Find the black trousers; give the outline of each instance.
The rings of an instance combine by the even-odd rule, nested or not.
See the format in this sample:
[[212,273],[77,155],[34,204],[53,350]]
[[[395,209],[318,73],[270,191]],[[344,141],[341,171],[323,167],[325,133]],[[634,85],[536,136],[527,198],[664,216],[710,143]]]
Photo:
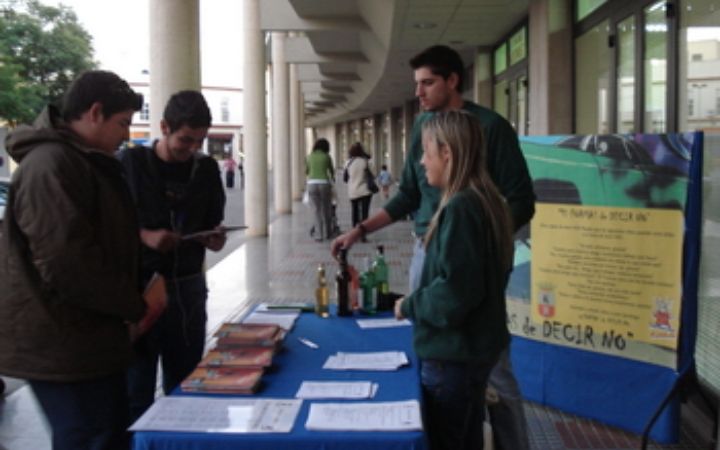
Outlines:
[[351,200],[352,220],[352,226],[354,227],[368,217],[370,204],[372,195],[368,195],[366,196],[357,198]]
[[126,430],[129,425],[129,412],[126,376],[124,371],[103,378],[76,382],[58,382],[29,380],[29,384],[35,395],[52,429],[52,450],[128,450],[130,446],[130,435]]

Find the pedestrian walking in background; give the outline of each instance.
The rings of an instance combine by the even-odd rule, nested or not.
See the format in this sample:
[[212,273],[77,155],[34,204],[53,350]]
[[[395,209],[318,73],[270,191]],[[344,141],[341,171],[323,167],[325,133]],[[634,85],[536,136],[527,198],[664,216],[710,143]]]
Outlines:
[[361,143],[357,142],[350,147],[349,152],[349,158],[345,166],[344,173],[344,180],[348,185],[348,194],[351,204],[351,213],[352,227],[356,226],[368,217],[372,193],[368,186],[368,171],[372,175],[369,163],[369,157],[365,151]]
[[223,168],[225,175],[225,182],[226,188],[234,188],[235,172],[237,165],[235,161],[232,157],[232,155],[228,155],[226,159],[223,162]]
[[307,156],[306,163],[307,186],[308,194],[311,203],[315,214],[315,221],[314,230],[315,240],[319,242],[333,237],[332,186],[334,182],[334,167],[332,159],[329,154],[330,148],[329,142],[325,138],[320,138],[315,142],[312,152]]
[[378,174],[377,179],[378,184],[382,191],[384,198],[387,199],[389,198],[389,191],[392,184],[393,180],[392,176],[388,170],[387,165],[382,165],[381,170]]

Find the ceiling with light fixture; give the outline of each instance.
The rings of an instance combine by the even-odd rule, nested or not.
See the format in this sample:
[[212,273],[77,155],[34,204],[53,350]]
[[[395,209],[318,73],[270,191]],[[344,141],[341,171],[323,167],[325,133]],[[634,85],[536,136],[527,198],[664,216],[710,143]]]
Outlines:
[[490,47],[512,31],[527,14],[529,0],[261,0],[261,27],[266,31],[289,31],[294,33],[286,42],[286,54],[289,63],[298,64],[298,74],[305,100],[306,123],[312,126],[364,117],[386,111],[413,97],[414,89],[411,70],[408,64],[410,58],[425,48],[437,44],[445,44],[459,50],[468,65],[477,47]]

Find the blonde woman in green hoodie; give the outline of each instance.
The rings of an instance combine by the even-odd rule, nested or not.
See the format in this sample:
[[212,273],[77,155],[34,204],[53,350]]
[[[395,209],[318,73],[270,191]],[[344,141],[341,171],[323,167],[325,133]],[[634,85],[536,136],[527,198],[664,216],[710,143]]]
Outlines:
[[421,361],[421,379],[425,401],[425,421],[432,449],[482,449],[485,391],[490,371],[509,342],[509,333],[506,327],[504,289],[512,262],[512,227],[508,206],[487,172],[485,142],[480,121],[462,110],[438,113],[424,124],[422,138],[424,152],[421,162],[425,169],[428,183],[442,190],[441,201],[425,236],[426,255],[419,288],[395,304],[397,318],[407,317],[414,322],[414,348]]

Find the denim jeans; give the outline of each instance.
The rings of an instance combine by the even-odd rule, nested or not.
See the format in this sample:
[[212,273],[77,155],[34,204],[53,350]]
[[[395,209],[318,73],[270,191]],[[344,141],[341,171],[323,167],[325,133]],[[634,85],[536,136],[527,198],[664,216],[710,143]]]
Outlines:
[[369,207],[372,199],[372,195],[366,195],[368,196],[359,197],[351,200],[351,210],[352,226],[354,227],[361,222],[368,218],[369,211]]
[[130,448],[130,435],[126,430],[130,424],[128,420],[128,402],[126,386],[126,377],[124,371],[102,378],[76,382],[58,382],[29,380],[29,384],[37,399],[52,429],[52,450],[126,450]]
[[[499,403],[488,407],[489,417],[493,432],[493,442],[496,450],[526,450],[530,449],[525,415],[522,400],[522,395],[513,373],[510,357],[509,347],[500,354],[499,359],[491,371],[488,383],[497,391],[499,398]],[[425,257],[425,250],[422,239],[417,238],[415,244],[409,271],[409,292],[414,291],[419,285]]]
[[157,368],[159,359],[162,365],[163,391],[167,395],[184,380],[194,369],[202,357],[206,335],[206,324],[207,318],[206,309],[207,289],[204,273],[180,279],[167,279],[168,305],[164,313],[149,331],[137,341],[134,347],[136,356],[128,372],[128,390],[130,398],[130,413],[132,422],[141,416],[154,402],[157,383]]
[[477,363],[461,363],[433,360],[421,360],[421,380],[423,391],[425,425],[432,450],[482,450],[484,442],[483,427],[485,408],[485,393],[489,373],[493,365]]
[[315,235],[318,240],[330,239],[333,231],[332,222],[332,187],[329,183],[319,184],[314,183],[307,185],[309,198],[310,198],[315,214]]

